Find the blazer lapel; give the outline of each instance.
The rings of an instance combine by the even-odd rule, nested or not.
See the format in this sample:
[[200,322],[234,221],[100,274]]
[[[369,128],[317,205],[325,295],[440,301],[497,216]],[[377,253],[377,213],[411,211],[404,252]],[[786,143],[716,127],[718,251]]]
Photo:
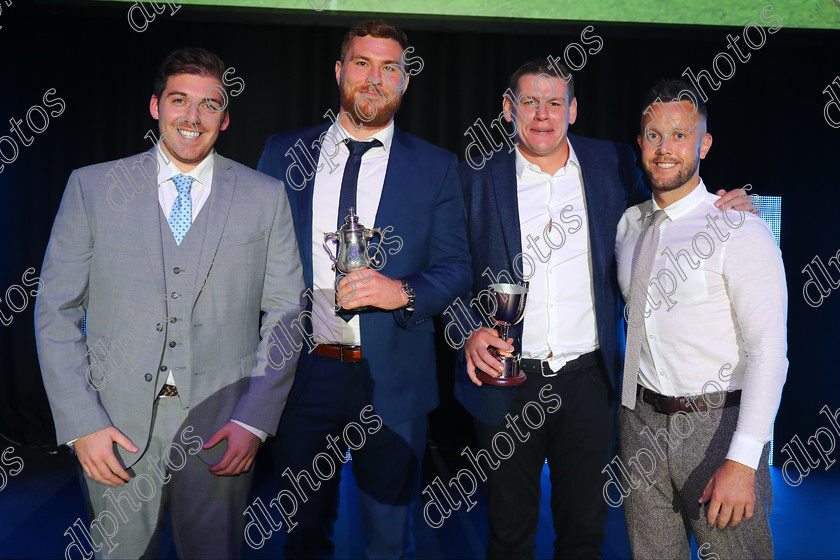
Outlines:
[[[513,259],[522,252],[521,245],[521,232],[519,218],[517,188],[515,166],[515,157],[511,154],[506,154],[507,157],[499,157],[491,160],[491,175],[502,232],[508,255],[510,269],[516,274],[517,267],[513,266]],[[500,152],[499,156],[504,156]]]
[[416,162],[416,155],[410,144],[410,140],[402,131],[395,127],[385,177],[378,207],[373,227],[386,227],[393,224],[390,218],[401,206],[402,194],[407,184],[411,184],[410,178]]
[[[211,193],[205,208],[209,214],[196,277],[196,286],[203,286],[208,275],[216,254],[228,217],[235,188],[235,176],[231,170],[231,166],[229,160],[215,153],[213,179]],[[201,291],[195,293],[194,303]]]
[[[129,208],[137,208],[139,221],[143,224],[144,239],[149,257],[149,264],[152,277],[156,283],[158,293],[162,294],[166,293],[163,252],[161,234],[161,223],[166,221],[161,209],[158,192],[159,185],[155,185],[148,194],[142,193],[136,195],[134,200],[129,203]],[[154,147],[148,153],[154,158],[158,157]],[[138,160],[141,166],[144,161]],[[155,183],[158,177],[154,177]],[[166,231],[170,226],[166,225]]]
[[[586,205],[594,283],[604,282],[605,274],[600,274],[594,271],[600,270],[606,273],[608,269],[607,263],[611,260],[615,245],[615,237],[608,238],[607,233],[616,231],[614,227],[607,227],[604,204],[609,198],[605,190],[607,178],[605,176],[603,167],[592,152],[579,144],[574,147],[581,167],[581,174]],[[600,293],[596,289],[595,293]]]
[[301,156],[300,160],[311,173],[306,180],[302,189],[296,189],[288,185],[286,190],[296,222],[296,232],[302,264],[305,285],[309,287],[313,286],[313,277],[312,232],[314,184],[319,160],[321,145],[321,135],[328,129],[328,125],[315,130],[313,136],[303,137],[294,144],[291,149],[295,151],[301,151],[306,150]]

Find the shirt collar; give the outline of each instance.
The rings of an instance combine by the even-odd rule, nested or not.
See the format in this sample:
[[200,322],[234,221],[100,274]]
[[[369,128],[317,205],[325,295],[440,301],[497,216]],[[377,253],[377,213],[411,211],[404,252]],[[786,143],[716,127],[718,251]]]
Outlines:
[[[522,154],[517,146],[515,153],[515,164],[517,177],[521,179],[525,171],[529,169],[537,173],[548,174],[541,170],[539,166],[527,160]],[[569,148],[569,154],[566,166],[571,164],[580,171],[580,166],[574,149],[567,136],[566,141]],[[553,176],[561,176],[565,174],[565,166],[556,172]]]
[[[704,183],[701,178],[699,183],[692,191],[682,198],[663,209],[666,214],[671,221],[675,221],[689,212],[700,204],[703,200],[707,191]],[[661,209],[652,197],[647,211],[643,216],[645,219],[656,211]]]
[[[375,138],[381,142],[385,153],[389,153],[393,139],[395,127],[393,119],[389,126],[360,141],[370,141]],[[347,138],[354,139],[349,133],[340,120],[336,120],[329,128],[328,133],[339,142],[339,149],[346,153],[350,153],[344,141]]]
[[181,174],[192,177],[197,182],[209,188],[211,185],[214,168],[214,161],[215,149],[212,149],[210,153],[194,168],[188,172],[184,172],[179,169],[170,158],[163,153],[160,143],[158,141],[156,153],[159,169],[157,180],[159,185],[161,185],[175,176]]

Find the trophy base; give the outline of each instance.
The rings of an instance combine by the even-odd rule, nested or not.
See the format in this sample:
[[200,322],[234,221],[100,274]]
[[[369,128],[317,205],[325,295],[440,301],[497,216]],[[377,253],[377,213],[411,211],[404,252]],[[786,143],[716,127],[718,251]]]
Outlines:
[[518,386],[525,382],[527,378],[526,374],[520,369],[520,356],[510,356],[500,355],[496,349],[490,349],[492,355],[496,356],[500,364],[504,368],[499,377],[495,378],[479,370],[476,371],[476,377],[483,383],[498,386]]
[[366,313],[381,310],[372,306],[364,306],[361,307],[350,309],[339,308],[335,310],[336,316],[351,316],[363,313]]
[[520,385],[526,381],[527,377],[521,370],[517,375],[508,377],[502,377],[494,378],[481,371],[477,370],[476,373],[476,377],[483,383],[496,386],[516,386]]

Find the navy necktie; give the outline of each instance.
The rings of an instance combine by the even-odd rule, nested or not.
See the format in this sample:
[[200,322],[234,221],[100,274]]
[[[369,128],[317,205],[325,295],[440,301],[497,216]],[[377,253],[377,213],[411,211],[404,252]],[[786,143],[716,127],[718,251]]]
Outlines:
[[[369,142],[365,142],[348,139],[346,143],[350,153],[347,160],[343,174],[338,209],[337,226],[340,231],[351,208],[358,214],[358,210],[356,206],[357,188],[362,156],[369,150],[382,144],[377,138]],[[359,309],[349,312],[337,310],[337,315],[346,321],[350,320]],[[337,274],[336,282],[340,279],[341,275]]]
[[375,139],[369,142],[356,141],[347,139],[346,143],[350,154],[348,157],[343,174],[339,199],[337,222],[337,228],[339,229],[344,225],[345,219],[352,207],[358,215],[358,209],[356,205],[357,188],[362,156],[369,150],[382,144],[379,140]]

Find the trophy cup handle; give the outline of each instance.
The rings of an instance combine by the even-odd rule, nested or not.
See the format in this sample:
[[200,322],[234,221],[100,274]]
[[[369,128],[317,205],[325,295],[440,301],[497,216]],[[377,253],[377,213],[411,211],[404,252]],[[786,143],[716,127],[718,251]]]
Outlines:
[[380,249],[379,244],[376,244],[372,255],[371,255],[369,250],[371,245],[367,244],[372,240],[375,235],[379,235],[380,240],[380,244],[383,238],[383,231],[379,228],[373,228],[371,229],[364,229],[363,234],[367,248],[367,255],[370,266],[375,269],[383,264],[377,259]]
[[[325,233],[324,237],[323,246],[333,264],[332,269],[334,272],[336,269],[339,238],[339,234],[336,232],[331,232],[329,233]],[[331,249],[327,244],[327,240],[331,240],[336,246],[336,254],[335,257]]]
[[364,235],[366,242],[371,240],[374,235],[379,235],[381,240],[383,234],[381,228],[377,228],[367,229],[367,227],[364,231]]

